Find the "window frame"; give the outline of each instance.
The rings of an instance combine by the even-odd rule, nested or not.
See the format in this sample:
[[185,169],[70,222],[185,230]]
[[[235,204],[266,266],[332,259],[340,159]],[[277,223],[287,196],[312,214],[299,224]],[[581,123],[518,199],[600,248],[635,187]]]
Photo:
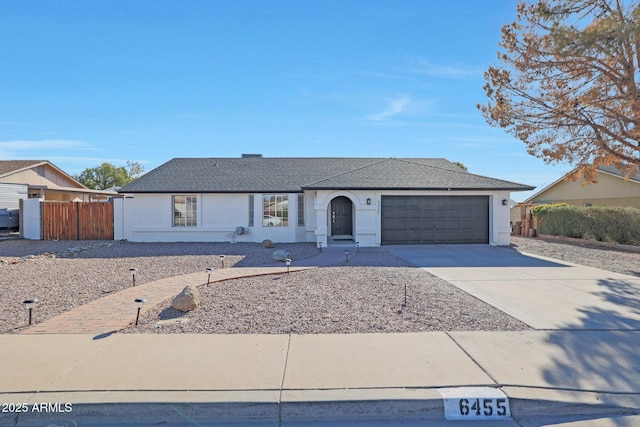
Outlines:
[[[187,227],[192,228],[198,226],[198,196],[185,194],[185,195],[171,195],[172,219],[171,221],[172,227],[181,228],[185,228]],[[184,200],[177,202],[184,205],[184,216],[183,218],[177,215],[183,213],[178,209],[176,208],[177,199],[182,199]]]
[[[262,194],[262,227],[289,227],[289,194],[284,194],[272,193],[270,194]],[[272,220],[271,218],[279,218],[279,221]],[[264,219],[268,217],[270,219]]]

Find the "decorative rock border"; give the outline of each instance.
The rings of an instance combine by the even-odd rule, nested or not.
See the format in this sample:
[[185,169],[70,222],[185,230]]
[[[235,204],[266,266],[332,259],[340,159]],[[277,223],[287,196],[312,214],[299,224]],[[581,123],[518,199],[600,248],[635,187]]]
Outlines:
[[33,260],[48,258],[69,258],[74,257],[81,253],[89,251],[99,247],[110,247],[120,242],[117,241],[105,241],[103,242],[96,243],[89,245],[72,247],[58,252],[47,252],[37,255],[29,255],[13,258],[0,259],[0,267],[8,265],[16,264]]

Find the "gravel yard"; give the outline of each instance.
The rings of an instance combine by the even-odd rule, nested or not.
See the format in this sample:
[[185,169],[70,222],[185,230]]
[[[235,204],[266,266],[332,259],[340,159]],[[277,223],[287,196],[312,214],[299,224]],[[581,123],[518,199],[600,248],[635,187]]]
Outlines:
[[[133,286],[129,268],[138,268],[136,283],[140,284],[164,278],[201,271],[208,267],[218,267],[222,264],[219,255],[225,254],[225,266],[237,265],[241,266],[262,265],[272,263],[271,255],[273,250],[263,248],[261,244],[189,243],[133,243],[129,242],[0,240],[0,333],[18,333],[26,326],[28,319],[22,301],[28,298],[37,298],[40,302],[35,311],[36,320],[39,322],[109,294]],[[319,252],[312,244],[279,244],[277,248],[289,250],[293,259],[305,259]]]
[[[126,329],[127,333],[181,333],[262,334],[371,333],[468,330],[529,330],[526,325],[421,269],[406,267],[341,267],[319,268],[275,276],[263,276],[226,281],[200,287],[202,307],[186,314],[171,308],[169,300],[143,317],[139,326]],[[364,264],[373,264],[377,253],[361,253],[355,258]],[[405,283],[407,287],[407,303],[403,308]],[[181,322],[158,325],[159,320]],[[400,259],[394,264],[404,264]]]
[[519,251],[548,257],[573,263],[633,276],[640,276],[640,253],[636,252],[627,252],[608,247],[600,246],[587,241],[581,242],[554,240],[533,239],[529,238],[512,236],[511,239],[512,247]]
[[[405,262],[385,251],[363,251],[351,259],[349,264],[282,275],[233,280],[199,288],[204,302],[202,309],[183,315],[169,308],[169,302],[148,313],[137,330],[130,329],[124,332],[166,333],[185,332],[212,333],[287,333],[390,332],[440,330],[527,330],[525,325],[422,270],[408,267]],[[22,301],[27,298],[38,298],[40,302],[34,317],[39,322],[111,293],[132,286],[129,268],[137,267],[137,284],[220,266],[220,254],[225,254],[225,265],[252,266],[273,264],[271,257],[272,249],[265,249],[259,244],[97,242],[8,240],[0,242],[0,333],[16,333],[25,328],[27,317]],[[512,246],[518,250],[640,277],[640,254],[589,245],[512,237]],[[311,244],[278,244],[276,248],[290,251],[294,261],[315,256],[319,251]],[[403,308],[405,283],[407,287],[407,306]],[[164,320],[169,325],[158,327],[158,320]]]

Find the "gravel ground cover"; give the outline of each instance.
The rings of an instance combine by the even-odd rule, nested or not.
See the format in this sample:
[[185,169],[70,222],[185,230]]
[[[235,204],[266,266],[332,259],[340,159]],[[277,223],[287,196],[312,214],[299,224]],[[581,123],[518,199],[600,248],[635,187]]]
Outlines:
[[[138,327],[129,327],[124,333],[175,333],[264,334],[371,333],[470,330],[528,330],[528,326],[421,269],[406,267],[362,267],[353,265],[313,269],[287,274],[230,280],[199,287],[203,306],[186,314],[170,308],[170,300],[144,315]],[[371,266],[381,258],[374,253],[361,253],[351,263]],[[405,303],[405,284],[408,298]]]
[[580,242],[570,241],[534,239],[522,237],[511,236],[511,244],[513,248],[521,252],[525,252],[535,254],[586,266],[592,267],[622,274],[626,274],[634,276],[640,276],[640,253],[632,252],[627,252],[608,247],[599,246],[588,241]]
[[[385,251],[363,251],[346,264],[286,275],[229,281],[201,289],[205,303],[202,310],[180,316],[186,323],[157,327],[157,320],[175,321],[179,314],[168,308],[168,302],[144,318],[142,327],[133,332],[162,333],[187,331],[236,333],[259,332],[275,333],[291,331],[296,333],[443,330],[503,330],[526,329],[526,326],[477,300],[421,270],[410,268],[401,260]],[[138,267],[137,280],[139,284],[168,277],[195,272],[220,265],[219,254],[225,254],[225,266],[255,266],[272,264],[271,249],[264,249],[260,244],[160,243],[0,240],[0,333],[16,333],[25,328],[27,317],[22,301],[27,298],[37,298],[41,301],[35,313],[38,322],[132,285],[129,268]],[[512,237],[512,246],[517,250],[640,277],[640,254],[593,246],[586,242],[580,244]],[[279,244],[276,249],[290,250],[294,261],[316,255],[319,251],[311,244]],[[407,307],[403,307],[405,282],[407,286]]]
[[[24,329],[28,321],[27,313],[21,302],[28,298],[37,298],[40,302],[35,311],[35,319],[39,322],[109,294],[133,286],[129,268],[138,268],[136,283],[140,284],[169,277],[201,271],[208,267],[218,267],[222,264],[219,255],[225,254],[225,267],[236,265],[241,266],[262,265],[273,263],[271,256],[274,249],[264,249],[261,244],[199,243],[144,243],[89,241],[48,241],[6,240],[0,242],[0,333],[17,333]],[[275,248],[289,250],[293,259],[305,259],[319,252],[313,244],[280,244]]]

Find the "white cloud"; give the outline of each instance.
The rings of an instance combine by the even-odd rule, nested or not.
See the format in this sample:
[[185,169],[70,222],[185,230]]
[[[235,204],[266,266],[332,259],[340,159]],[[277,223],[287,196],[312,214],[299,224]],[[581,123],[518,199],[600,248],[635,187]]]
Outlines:
[[411,100],[409,96],[403,95],[401,97],[389,100],[385,109],[380,112],[368,115],[368,119],[372,121],[379,121],[384,120],[402,113],[408,109],[411,104]]
[[86,149],[90,148],[89,145],[81,141],[74,140],[52,139],[47,139],[45,140],[18,140],[0,141],[0,149],[8,151],[42,150],[53,149],[77,149],[82,148]]
[[485,70],[478,67],[462,67],[445,64],[437,64],[423,58],[415,58],[408,61],[404,64],[397,67],[398,70],[409,74],[423,75],[427,76],[459,79],[464,78],[481,78]]

